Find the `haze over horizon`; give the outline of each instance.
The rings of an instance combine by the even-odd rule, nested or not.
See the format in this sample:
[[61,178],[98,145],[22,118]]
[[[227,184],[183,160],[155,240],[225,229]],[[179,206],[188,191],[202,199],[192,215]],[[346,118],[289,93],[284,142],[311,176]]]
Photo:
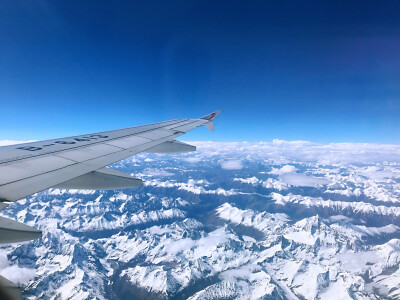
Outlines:
[[38,140],[133,126],[177,118],[196,118],[218,109],[223,110],[215,132],[211,137],[203,128],[187,135],[186,140],[240,141],[305,140],[321,143],[338,142],[360,142],[400,144],[400,126],[398,120],[400,109],[400,38],[400,3],[363,1],[321,3],[317,1],[276,3],[262,1],[244,2],[189,2],[176,4],[147,1],[139,3],[129,2],[110,3],[106,1],[86,2],[40,1],[36,2],[4,1],[0,4],[0,102],[2,109],[0,125],[0,140]]

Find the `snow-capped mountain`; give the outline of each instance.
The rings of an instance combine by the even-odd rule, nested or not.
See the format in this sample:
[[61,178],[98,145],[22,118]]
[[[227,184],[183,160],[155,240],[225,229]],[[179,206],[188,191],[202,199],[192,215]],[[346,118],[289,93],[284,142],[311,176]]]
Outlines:
[[0,253],[0,274],[19,284],[24,290],[23,296],[27,299],[316,299],[400,299],[400,147],[391,145],[347,144],[318,145],[308,142],[289,142],[276,140],[272,143],[197,143],[198,152],[191,154],[167,155],[144,154],[113,164],[113,168],[144,179],[144,186],[138,189],[115,191],[94,191],[50,189],[10,205],[2,214],[43,230],[43,238],[37,241],[2,246]]

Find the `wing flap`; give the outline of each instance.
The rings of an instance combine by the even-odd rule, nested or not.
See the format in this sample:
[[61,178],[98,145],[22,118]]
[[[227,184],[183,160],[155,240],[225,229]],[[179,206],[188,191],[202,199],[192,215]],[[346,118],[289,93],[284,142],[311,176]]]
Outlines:
[[10,204],[5,202],[0,202],[0,211],[6,208],[6,207]]
[[0,299],[14,300],[18,300],[22,299],[21,292],[17,285],[13,283],[7,279],[1,276],[0,277]]
[[148,153],[178,153],[191,152],[196,151],[196,147],[179,141],[168,141],[151,148],[145,151]]
[[142,186],[143,182],[141,179],[135,178],[127,174],[108,168],[102,168],[102,169],[88,173],[57,185],[56,184],[55,188],[76,189],[105,190],[122,189],[132,188],[136,188]]
[[10,243],[27,241],[36,239],[41,238],[42,232],[32,227],[22,223],[6,218],[0,216],[0,243]]

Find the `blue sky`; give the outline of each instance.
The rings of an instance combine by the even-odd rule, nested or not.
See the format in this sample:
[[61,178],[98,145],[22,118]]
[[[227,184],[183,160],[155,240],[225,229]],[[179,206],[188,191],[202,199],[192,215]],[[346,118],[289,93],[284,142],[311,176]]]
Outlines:
[[349,142],[400,143],[400,2],[396,1],[164,1],[17,1],[0,1],[0,139],[30,140],[50,138],[127,127],[176,118],[199,117],[217,109],[223,110],[212,135],[202,128],[186,135],[185,140],[252,141],[279,139],[322,142]]

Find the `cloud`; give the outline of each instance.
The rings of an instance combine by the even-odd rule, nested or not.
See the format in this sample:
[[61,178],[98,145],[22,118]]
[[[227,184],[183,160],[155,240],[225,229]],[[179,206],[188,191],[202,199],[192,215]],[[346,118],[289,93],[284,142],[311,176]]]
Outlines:
[[183,158],[184,161],[192,163],[196,163],[201,161],[202,160],[201,157],[197,156],[193,156],[195,157],[191,157]]
[[0,140],[0,146],[5,146],[18,144],[31,142],[35,142],[34,140],[30,141],[23,141],[7,140]]
[[243,165],[241,160],[228,160],[221,162],[221,168],[228,170],[238,170],[243,168]]
[[260,181],[263,182],[254,176],[251,178],[235,178],[232,180],[237,181],[238,181],[243,183],[255,185],[259,184]]
[[175,175],[172,173],[164,170],[152,169],[146,169],[142,174],[146,176],[170,176]]
[[285,205],[289,203],[304,206],[308,208],[312,207],[332,209],[337,213],[350,210],[356,213],[365,213],[370,215],[373,214],[378,215],[376,216],[383,215],[393,217],[400,217],[400,207],[390,207],[379,205],[379,206],[369,203],[363,201],[351,202],[341,201],[325,200],[320,197],[314,197],[290,194],[286,195],[282,195],[274,192],[270,194],[277,205]]
[[308,141],[296,140],[298,141],[288,141],[276,139],[273,139],[272,143],[275,145],[280,146],[294,146],[298,147],[300,146],[311,145],[312,143]]
[[25,284],[27,283],[34,278],[36,270],[35,269],[23,268],[19,267],[16,265],[10,265],[10,264],[5,253],[0,253],[0,275],[3,276],[9,280],[16,283],[21,284]]
[[293,186],[314,187],[318,187],[321,185],[328,184],[331,182],[330,181],[324,178],[320,178],[316,177],[308,176],[304,174],[299,174],[295,173],[297,174],[288,174],[280,175],[280,179],[285,183]]
[[400,173],[398,170],[394,170],[395,172],[391,170],[385,170],[377,166],[370,166],[365,168],[360,171],[360,174],[365,176],[371,179],[378,180],[383,180],[387,178],[400,177]]
[[157,179],[150,180],[144,181],[144,186],[152,186],[162,188],[176,188],[179,190],[183,190],[195,194],[215,194],[219,195],[230,196],[237,195],[236,191],[232,189],[230,190],[226,190],[222,188],[219,188],[215,190],[209,190],[205,189],[202,185],[207,185],[208,182],[204,180],[197,180],[189,179],[187,183],[170,181],[170,180],[165,181],[161,181]]
[[400,145],[386,144],[350,143],[340,143],[320,144],[304,141],[291,141],[275,140],[272,142],[259,142],[255,143],[241,142],[188,142],[198,147],[195,155],[205,162],[211,158],[217,158],[222,155],[229,155],[229,157],[236,159],[245,160],[249,157],[252,159],[262,159],[268,162],[277,164],[299,162],[317,162],[321,164],[354,163],[400,162]]
[[280,168],[281,169],[277,168],[273,168],[272,171],[268,172],[271,174],[278,175],[296,172],[297,168],[291,165],[285,165]]

